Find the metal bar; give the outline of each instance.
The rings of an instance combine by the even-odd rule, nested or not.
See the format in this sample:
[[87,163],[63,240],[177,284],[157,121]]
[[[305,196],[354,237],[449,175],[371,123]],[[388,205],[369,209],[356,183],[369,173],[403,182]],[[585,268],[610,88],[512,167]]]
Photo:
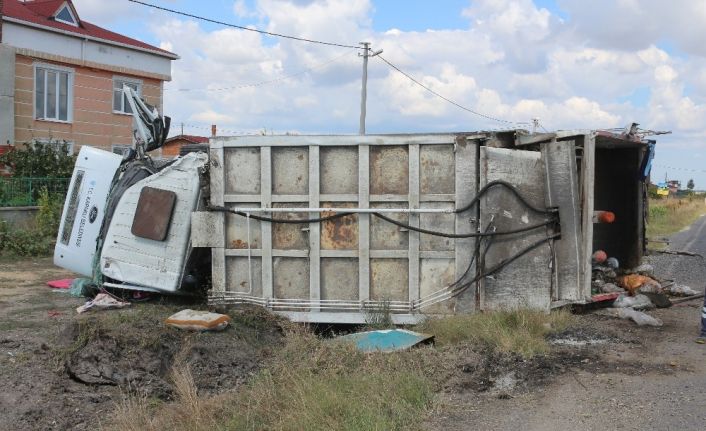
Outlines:
[[[272,225],[269,223],[261,223],[261,247],[262,251],[261,264],[262,275],[261,280],[263,297],[270,298],[274,296],[273,289],[273,270],[272,247]],[[261,160],[261,194],[262,198],[261,205],[265,207],[272,207],[272,161],[271,148],[267,147],[263,147],[260,154]]]
[[[320,235],[321,225],[318,223],[309,223],[309,276],[310,280],[309,291],[309,296],[311,300],[317,300],[321,298],[321,239]],[[309,146],[309,164],[308,168],[309,182],[309,205],[314,206],[320,205],[320,154],[318,146]],[[312,307],[310,311],[318,311],[318,309]]]
[[382,213],[445,213],[450,214],[454,213],[454,209],[450,208],[340,208],[327,207],[321,208],[304,208],[288,207],[268,208],[246,207],[236,207],[231,210],[248,213],[299,213],[304,212],[315,213],[319,212],[350,213],[373,213],[377,212]]
[[[417,143],[408,146],[408,187],[410,212],[409,221],[409,225],[418,228],[420,225],[420,217],[417,215],[420,210],[420,147]],[[420,233],[412,230],[408,234],[408,299],[412,302],[420,297]],[[414,213],[411,209],[417,209]]]
[[[367,300],[370,298],[370,259],[371,255],[370,244],[370,215],[361,215],[359,218],[359,247],[358,251],[359,287],[359,300]],[[369,188],[370,183],[369,160],[369,145],[360,145],[358,148],[358,166],[359,206],[368,210],[370,197]]]

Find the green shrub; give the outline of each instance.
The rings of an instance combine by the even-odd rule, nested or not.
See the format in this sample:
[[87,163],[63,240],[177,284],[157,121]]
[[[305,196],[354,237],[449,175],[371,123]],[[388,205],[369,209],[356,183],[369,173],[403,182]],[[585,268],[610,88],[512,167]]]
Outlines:
[[59,225],[63,202],[60,196],[51,196],[47,190],[42,189],[39,196],[39,210],[35,218],[34,226],[30,228],[18,228],[4,221],[0,221],[0,251],[7,255],[18,256],[42,256],[50,254],[53,248]]

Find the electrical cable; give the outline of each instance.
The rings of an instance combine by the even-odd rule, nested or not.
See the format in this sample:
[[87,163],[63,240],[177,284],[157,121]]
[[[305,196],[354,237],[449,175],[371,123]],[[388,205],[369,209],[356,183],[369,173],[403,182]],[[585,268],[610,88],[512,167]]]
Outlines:
[[461,293],[476,282],[483,278],[494,274],[500,271],[513,262],[528,253],[548,242],[561,236],[560,234],[553,234],[531,244],[517,253],[503,260],[491,268],[490,270],[482,272],[475,277],[470,281],[462,285],[451,291],[451,298]]
[[390,67],[398,72],[413,82],[426,90],[432,94],[461,109],[468,112],[486,119],[503,123],[512,124],[524,125],[531,124],[528,122],[519,122],[501,119],[485,114],[479,112],[466,107],[442,95],[421,82],[399,68],[380,55],[375,56],[380,59]]
[[465,206],[454,211],[456,213],[461,213],[470,209],[479,202],[483,195],[491,188],[497,186],[502,186],[512,192],[525,207],[536,213],[543,214],[549,214],[556,213],[556,209],[553,208],[543,209],[535,207],[531,204],[522,196],[517,188],[510,183],[502,180],[495,180],[490,182],[489,182],[479,190],[478,194]]
[[373,212],[373,215],[397,226],[425,234],[447,238],[470,238],[492,236],[508,235],[525,232],[555,223],[555,220],[548,220],[541,223],[535,224],[512,230],[486,233],[480,232],[467,233],[463,234],[448,233],[421,228],[420,228],[403,223],[388,217],[380,213]]
[[[471,238],[478,237],[510,235],[525,232],[546,226],[549,226],[557,222],[556,217],[537,224],[526,226],[514,230],[496,232],[449,233],[416,227],[393,219],[377,212],[371,214],[387,222],[403,228],[430,235],[448,238]],[[208,210],[212,211],[232,213],[244,217],[250,217],[256,220],[274,223],[295,224],[319,223],[355,214],[351,212],[343,212],[328,216],[315,218],[301,219],[291,219],[275,218],[255,215],[241,211],[234,210],[223,206],[209,206]],[[467,211],[479,202],[481,197],[493,187],[497,186],[501,186],[512,192],[525,207],[537,213],[544,214],[556,214],[556,209],[544,209],[537,208],[530,204],[512,184],[501,180],[496,180],[487,183],[467,205],[453,212],[457,214]]]
[[168,8],[137,0],[128,0],[128,1],[155,9],[211,23],[266,35],[304,42],[323,45],[354,49],[365,49],[359,46],[323,41],[288,35],[256,29],[225,22],[188,13]]
[[[461,234],[454,234],[420,228],[403,223],[383,215],[384,214],[374,212],[369,213],[390,223],[403,228],[430,235],[448,238],[471,238],[510,235],[525,232],[556,223],[554,219],[544,221],[544,222],[507,231],[483,232],[476,232]],[[221,206],[209,206],[207,209],[211,211],[232,213],[244,217],[249,217],[256,220],[274,223],[291,224],[319,223],[357,214],[350,212],[344,212],[325,217],[302,219],[293,219],[273,218],[235,210]]]
[[318,223],[324,222],[343,217],[356,214],[355,213],[347,212],[337,213],[333,215],[315,218],[303,219],[291,219],[273,218],[264,216],[260,216],[235,210],[221,206],[209,206],[206,208],[210,211],[233,213],[240,216],[247,217],[260,221],[285,224],[295,224]]

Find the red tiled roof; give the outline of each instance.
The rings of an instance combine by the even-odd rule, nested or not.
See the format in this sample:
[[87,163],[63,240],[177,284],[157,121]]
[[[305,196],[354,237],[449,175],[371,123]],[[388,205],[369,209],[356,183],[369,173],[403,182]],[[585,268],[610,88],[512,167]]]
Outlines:
[[79,26],[77,27],[57,21],[52,17],[66,1],[75,10],[71,0],[38,0],[23,2],[16,0],[5,0],[3,3],[2,15],[8,17],[23,21],[48,27],[63,31],[91,37],[153,51],[158,54],[176,58],[176,54],[148,44],[108,30],[85,21],[78,18],[79,22]]
[[209,138],[207,137],[191,135],[177,135],[166,140],[165,143],[169,143],[178,140],[185,140],[189,141],[193,143],[207,143],[209,142]]

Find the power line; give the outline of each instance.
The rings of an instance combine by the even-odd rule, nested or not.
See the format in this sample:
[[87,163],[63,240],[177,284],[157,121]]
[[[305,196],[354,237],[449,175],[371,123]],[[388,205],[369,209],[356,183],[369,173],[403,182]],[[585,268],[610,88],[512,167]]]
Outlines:
[[304,42],[323,45],[354,49],[361,49],[359,46],[323,41],[288,35],[261,30],[224,22],[172,9],[137,0],[128,0],[128,1],[155,9],[195,19],[241,30],[253,32],[270,36],[277,37]]
[[694,169],[677,167],[667,166],[668,165],[655,164],[654,167],[666,169],[670,169],[680,171],[690,172],[701,173],[706,173],[706,170]]
[[491,120],[503,123],[514,124],[531,124],[528,122],[518,122],[506,120],[490,116],[476,111],[466,107],[440,94],[426,85],[422,83],[390,62],[380,55],[376,56],[389,66],[416,84],[420,86],[432,94],[463,110],[478,116]]
[[314,70],[319,69],[350,54],[347,51],[346,53],[331,59],[323,63],[318,64],[293,74],[281,76],[270,80],[262,81],[256,83],[242,84],[228,87],[212,88],[185,88],[171,89],[165,88],[165,91],[177,91],[181,92],[198,91],[221,91],[257,87],[278,82],[300,76]]

